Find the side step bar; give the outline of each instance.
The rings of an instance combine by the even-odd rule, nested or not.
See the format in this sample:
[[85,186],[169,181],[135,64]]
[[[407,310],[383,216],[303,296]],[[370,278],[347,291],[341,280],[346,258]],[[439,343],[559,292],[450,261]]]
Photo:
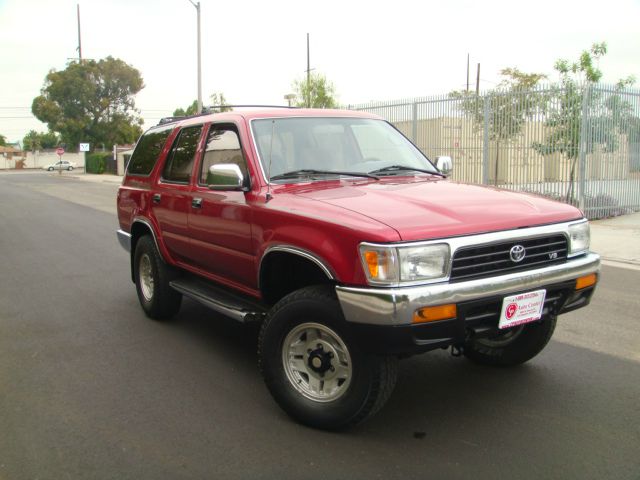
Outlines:
[[241,322],[245,323],[259,321],[263,319],[267,312],[267,307],[257,302],[253,302],[233,293],[198,279],[190,277],[185,277],[174,280],[169,283],[171,287],[184,295],[197,301],[217,312]]

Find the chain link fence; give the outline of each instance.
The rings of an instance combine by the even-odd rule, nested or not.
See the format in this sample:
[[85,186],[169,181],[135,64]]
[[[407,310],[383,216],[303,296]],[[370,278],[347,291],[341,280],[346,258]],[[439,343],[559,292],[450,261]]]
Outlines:
[[452,156],[454,165],[452,180],[489,185],[542,195],[576,205],[591,219],[613,216],[640,210],[640,90],[597,84],[542,85],[531,90],[486,91],[480,94],[460,92],[447,95],[349,106],[349,108],[377,114],[390,122],[412,141],[433,161],[439,156]]

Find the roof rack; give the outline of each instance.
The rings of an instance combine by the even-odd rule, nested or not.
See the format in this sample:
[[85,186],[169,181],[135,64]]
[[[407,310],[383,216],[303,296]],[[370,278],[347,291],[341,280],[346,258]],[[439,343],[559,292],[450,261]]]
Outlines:
[[220,112],[213,110],[224,108],[228,109],[239,108],[272,108],[293,109],[297,109],[297,107],[278,105],[253,105],[249,104],[247,105],[223,105],[203,106],[202,111],[193,115],[183,116],[170,116],[161,118],[157,125],[162,125],[175,122],[186,119]]
[[188,118],[184,116],[171,116],[167,117],[164,117],[159,120],[158,125],[164,125],[164,124],[176,122],[186,118]]
[[291,109],[295,109],[299,107],[297,107],[278,105],[263,105],[255,104],[233,105],[228,105],[224,104],[226,105],[221,105],[203,106],[202,111],[203,114],[208,113],[219,113],[217,112],[212,112],[212,110],[216,109],[227,108],[225,109],[234,108],[274,108]]

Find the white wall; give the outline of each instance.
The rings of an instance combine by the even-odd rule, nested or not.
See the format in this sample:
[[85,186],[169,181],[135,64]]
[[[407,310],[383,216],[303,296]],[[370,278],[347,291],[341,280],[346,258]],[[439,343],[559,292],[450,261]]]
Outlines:
[[[46,165],[56,163],[59,159],[58,155],[54,152],[42,152],[36,151],[34,155],[33,151],[26,154],[26,161],[24,167],[29,169],[40,168]],[[63,154],[62,159],[75,163],[77,167],[84,167],[85,163],[85,158],[84,153],[68,153]],[[16,162],[22,160],[22,157],[14,155],[12,159],[10,160],[4,157],[0,156],[0,169],[14,169]]]
[[125,156],[131,157],[132,153],[133,153],[133,149],[128,150],[124,151],[119,151],[117,154],[117,175],[123,176],[125,172],[126,165]]

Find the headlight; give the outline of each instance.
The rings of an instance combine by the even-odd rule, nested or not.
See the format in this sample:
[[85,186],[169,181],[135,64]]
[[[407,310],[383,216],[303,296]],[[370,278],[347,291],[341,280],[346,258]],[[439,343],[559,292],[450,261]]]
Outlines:
[[446,244],[437,244],[427,246],[398,248],[400,271],[400,282],[409,282],[433,279],[446,276],[449,257],[449,246]]
[[570,244],[569,245],[569,256],[573,256],[578,254],[587,252],[589,250],[590,242],[590,229],[588,221],[585,221],[580,223],[571,225],[569,227]]
[[406,247],[384,246],[361,244],[360,249],[361,257],[366,276],[370,284],[379,285],[393,285],[403,283],[415,283],[447,277],[450,250],[448,244],[437,244]]

